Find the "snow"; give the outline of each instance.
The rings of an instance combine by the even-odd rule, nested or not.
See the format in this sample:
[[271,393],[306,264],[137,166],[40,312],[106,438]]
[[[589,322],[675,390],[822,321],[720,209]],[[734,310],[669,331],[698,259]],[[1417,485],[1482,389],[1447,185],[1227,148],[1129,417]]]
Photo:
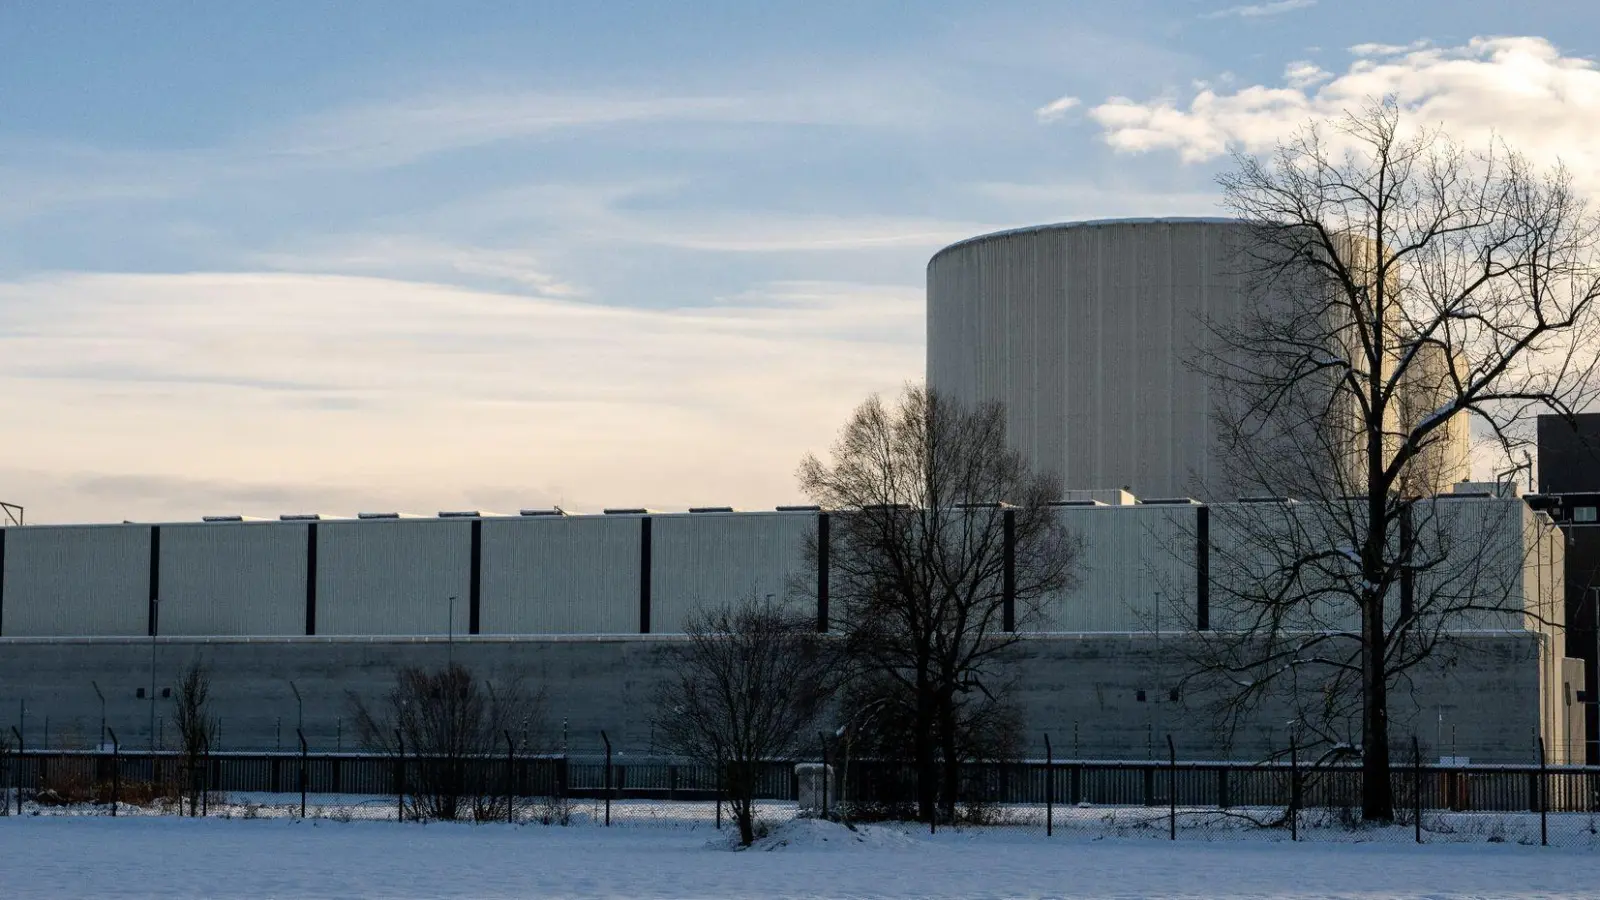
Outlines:
[[[190,819],[171,816],[38,815],[0,819],[0,863],[5,897],[436,897],[951,897],[1083,896],[1102,897],[1552,898],[1593,896],[1594,851],[1516,844],[1290,843],[1285,840],[1163,840],[1070,830],[1052,837],[1013,829],[969,829],[930,836],[922,830],[888,825],[857,828],[807,820],[779,820],[756,846],[738,852],[706,819],[644,814],[645,803],[613,806],[614,827],[395,823],[388,821],[276,818]],[[1107,815],[1107,809],[1073,810],[1077,818]]]

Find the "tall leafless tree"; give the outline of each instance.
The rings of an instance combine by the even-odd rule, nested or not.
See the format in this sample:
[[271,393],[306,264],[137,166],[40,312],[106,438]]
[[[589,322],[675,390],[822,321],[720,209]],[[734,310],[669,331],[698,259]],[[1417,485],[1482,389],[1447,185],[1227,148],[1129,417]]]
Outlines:
[[174,705],[173,720],[179,733],[184,761],[185,781],[184,793],[188,794],[191,815],[198,815],[200,795],[203,789],[203,765],[215,739],[218,726],[217,719],[211,714],[209,693],[210,687],[209,671],[197,657],[184,671],[179,681],[173,700]]
[[368,749],[396,756],[406,769],[406,794],[401,798],[411,816],[420,820],[494,819],[506,815],[498,804],[507,795],[503,787],[497,791],[492,773],[499,772],[508,777],[499,752],[508,733],[520,738],[524,746],[543,733],[543,695],[528,692],[521,677],[514,675],[495,685],[480,679],[467,667],[455,662],[438,671],[406,666],[396,670],[394,686],[378,705],[369,705],[365,699],[351,692],[348,701],[361,744]]
[[1600,313],[1599,225],[1560,167],[1543,171],[1499,142],[1470,153],[1433,128],[1415,126],[1391,98],[1297,132],[1268,160],[1240,153],[1220,182],[1227,204],[1249,227],[1236,259],[1251,296],[1242,315],[1210,323],[1211,346],[1199,366],[1219,387],[1218,421],[1233,484],[1248,492],[1309,502],[1226,506],[1213,530],[1223,557],[1212,563],[1224,620],[1212,639],[1212,675],[1245,706],[1279,690],[1315,699],[1298,711],[1328,745],[1357,744],[1364,769],[1362,811],[1369,820],[1392,819],[1390,691],[1441,650],[1451,632],[1472,622],[1520,627],[1530,614],[1544,627],[1546,615],[1525,609],[1518,580],[1523,560],[1543,539],[1507,543],[1494,515],[1524,517],[1525,511],[1491,513],[1432,498],[1467,469],[1470,422],[1501,460],[1522,461],[1536,412],[1579,412],[1595,397]]
[[808,454],[798,471],[802,489],[816,502],[834,511],[829,545],[831,621],[858,673],[892,687],[895,701],[909,712],[910,742],[918,777],[918,814],[925,819],[954,814],[964,747],[979,743],[963,732],[963,724],[995,721],[978,708],[999,701],[1008,651],[1018,640],[1015,630],[1043,626],[1046,600],[1071,586],[1077,546],[1049,504],[1061,498],[1056,478],[1035,471],[1007,444],[1003,405],[989,402],[971,410],[922,386],[911,385],[891,408],[874,395],[855,410],[833,447],[831,464]]
[[673,751],[719,769],[743,846],[755,840],[755,800],[761,763],[789,758],[799,750],[804,736],[822,714],[837,682],[837,669],[813,620],[792,615],[776,602],[749,597],[733,605],[703,610],[691,616],[684,629],[688,639],[677,663],[676,679],[660,691],[656,728],[665,745]]

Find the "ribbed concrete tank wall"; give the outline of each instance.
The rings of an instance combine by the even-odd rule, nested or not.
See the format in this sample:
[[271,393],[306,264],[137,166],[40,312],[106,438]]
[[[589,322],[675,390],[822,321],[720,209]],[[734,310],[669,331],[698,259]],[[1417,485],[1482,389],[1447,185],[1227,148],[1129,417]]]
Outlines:
[[1205,382],[1186,367],[1204,336],[1203,319],[1235,316],[1244,302],[1244,290],[1231,259],[1245,226],[1224,219],[1162,219],[1071,223],[1000,232],[957,243],[934,255],[927,270],[927,379],[929,386],[966,403],[1000,399],[1007,404],[1010,439],[1036,466],[1060,474],[1065,490],[1130,487],[1139,497],[1230,496],[1220,480],[1210,416],[1213,402]]

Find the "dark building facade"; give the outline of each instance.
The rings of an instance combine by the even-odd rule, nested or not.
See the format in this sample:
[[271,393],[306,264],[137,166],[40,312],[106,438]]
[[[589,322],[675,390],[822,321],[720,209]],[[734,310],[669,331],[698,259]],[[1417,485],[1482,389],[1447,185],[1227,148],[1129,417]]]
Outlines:
[[1526,498],[1530,505],[1549,514],[1566,535],[1565,574],[1568,655],[1585,660],[1584,693],[1569,700],[1587,706],[1585,761],[1591,765],[1600,764],[1600,676],[1600,630],[1597,626],[1597,608],[1600,604],[1600,414],[1582,414],[1569,419],[1553,415],[1539,417],[1537,425],[1540,493]]

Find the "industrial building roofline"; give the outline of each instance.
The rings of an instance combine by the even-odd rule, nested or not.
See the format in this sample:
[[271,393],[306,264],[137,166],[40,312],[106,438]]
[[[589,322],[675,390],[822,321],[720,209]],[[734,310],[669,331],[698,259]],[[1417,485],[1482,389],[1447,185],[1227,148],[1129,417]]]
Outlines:
[[1040,232],[1104,226],[1125,225],[1188,224],[1241,225],[1246,223],[1240,219],[1225,217],[1174,217],[1146,217],[1102,218],[1023,226],[991,232],[967,238],[948,245],[935,253],[930,261],[949,251],[974,243],[993,239]]

